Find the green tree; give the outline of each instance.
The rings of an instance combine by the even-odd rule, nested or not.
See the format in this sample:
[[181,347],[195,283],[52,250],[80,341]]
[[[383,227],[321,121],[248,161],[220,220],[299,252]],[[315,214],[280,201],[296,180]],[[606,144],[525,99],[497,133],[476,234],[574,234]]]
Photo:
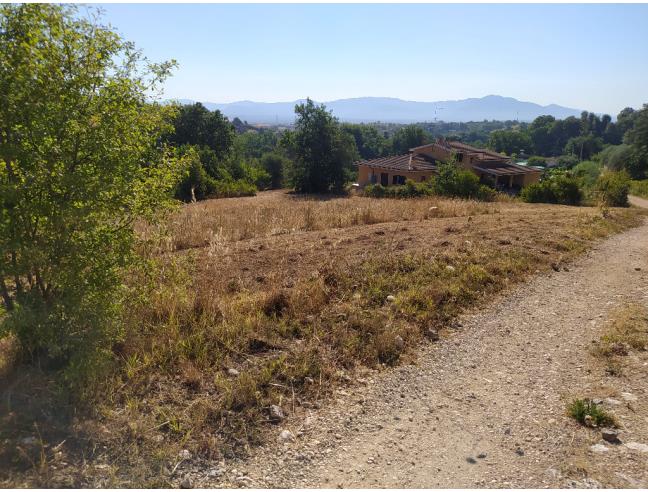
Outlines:
[[363,124],[354,124],[346,123],[342,125],[342,130],[350,135],[354,138],[355,144],[359,154],[362,159],[373,159],[381,156],[385,154],[387,149],[387,140],[378,131],[375,126]]
[[531,151],[532,144],[528,135],[524,132],[513,130],[496,130],[491,132],[489,136],[488,147],[498,152],[502,152],[508,155],[517,154],[523,151],[527,153]]
[[342,131],[336,118],[322,105],[316,105],[312,100],[307,99],[306,103],[296,105],[295,111],[297,115],[294,132],[285,139],[286,145],[291,145],[294,158],[292,170],[292,182],[297,192],[320,193],[332,191],[341,191],[345,183],[350,177],[352,164],[357,155],[353,138]]
[[[627,110],[621,111],[626,113],[620,122],[629,128],[624,137],[624,143],[631,146],[632,151],[625,164],[625,168],[633,179],[643,179],[648,177],[648,104],[644,104],[642,109],[637,111]],[[620,113],[619,117],[623,116]]]
[[267,153],[261,158],[260,163],[261,167],[270,175],[270,184],[271,188],[276,189],[283,187],[284,177],[284,171],[288,166],[289,163],[287,159],[279,154],[275,153]]
[[401,128],[393,135],[391,143],[392,151],[395,154],[400,154],[407,153],[412,148],[423,145],[430,142],[430,136],[424,129],[416,125],[408,125]]
[[178,164],[160,143],[163,132],[168,131],[174,108],[150,103],[172,67],[172,63],[152,64],[115,32],[99,25],[97,17],[83,18],[75,7],[50,4],[7,4],[0,6],[0,206],[0,286],[6,311],[1,330],[15,333],[25,352],[64,364],[86,364],[105,349],[119,336],[119,315],[123,293],[123,274],[134,259],[134,221],[153,218],[170,203],[170,193],[179,175]]

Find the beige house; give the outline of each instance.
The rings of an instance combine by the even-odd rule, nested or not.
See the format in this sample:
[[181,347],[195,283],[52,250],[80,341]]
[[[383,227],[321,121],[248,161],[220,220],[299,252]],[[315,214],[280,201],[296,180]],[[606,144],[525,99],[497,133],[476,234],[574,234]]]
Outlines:
[[536,169],[515,164],[507,156],[484,149],[480,149],[458,142],[439,139],[434,143],[412,148],[408,154],[361,161],[357,163],[358,167],[358,182],[360,186],[379,183],[385,186],[404,183],[406,179],[421,181],[436,173],[437,162],[449,161],[453,156],[457,165],[472,171],[484,182],[490,182],[498,188],[517,190],[529,184],[539,181],[541,172]]

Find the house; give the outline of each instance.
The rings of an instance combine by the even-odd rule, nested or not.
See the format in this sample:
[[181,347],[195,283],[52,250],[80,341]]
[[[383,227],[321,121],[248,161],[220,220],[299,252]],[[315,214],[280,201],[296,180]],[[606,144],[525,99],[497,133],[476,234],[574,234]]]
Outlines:
[[404,183],[407,178],[416,181],[423,181],[436,172],[438,163],[448,161],[454,157],[456,164],[475,173],[482,182],[492,184],[501,189],[517,190],[529,184],[539,181],[541,172],[536,169],[515,164],[507,156],[485,149],[479,149],[460,142],[440,139],[433,143],[413,148],[406,154],[361,161],[358,162],[358,182],[360,186],[379,183],[385,186]]

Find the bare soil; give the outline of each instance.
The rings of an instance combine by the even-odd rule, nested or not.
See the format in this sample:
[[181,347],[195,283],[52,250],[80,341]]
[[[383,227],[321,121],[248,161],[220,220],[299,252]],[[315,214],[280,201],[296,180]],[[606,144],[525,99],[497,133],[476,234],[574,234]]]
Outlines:
[[[366,371],[337,393],[335,403],[321,410],[311,410],[289,420],[275,430],[289,429],[297,436],[295,442],[274,442],[253,452],[252,458],[188,470],[187,476],[198,486],[307,487],[601,487],[648,487],[648,454],[641,445],[648,445],[648,357],[645,351],[627,356],[623,375],[609,375],[602,361],[591,353],[590,347],[600,337],[614,308],[629,302],[648,305],[648,224],[605,240],[566,269],[539,276],[513,290],[485,309],[463,316],[453,330],[438,343],[423,348],[416,364],[381,373]],[[599,398],[620,423],[621,445],[602,442],[600,430],[583,427],[566,415],[566,405],[576,397]]]

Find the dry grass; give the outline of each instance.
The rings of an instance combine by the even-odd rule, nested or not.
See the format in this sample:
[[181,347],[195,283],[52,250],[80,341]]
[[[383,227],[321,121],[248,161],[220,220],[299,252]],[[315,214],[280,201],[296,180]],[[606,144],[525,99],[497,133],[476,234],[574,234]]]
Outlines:
[[648,309],[644,306],[633,304],[628,304],[616,309],[606,328],[606,332],[601,338],[594,350],[595,355],[612,358],[616,356],[626,356],[631,350],[644,351],[648,349]]
[[[289,194],[285,191],[262,192],[256,197],[225,200],[210,200],[184,206],[167,225],[170,240],[167,247],[174,250],[203,247],[219,243],[287,234],[303,231],[313,231],[392,222],[417,221],[435,217],[456,217],[499,212],[499,204],[455,199],[433,198],[408,200],[388,199],[375,199],[358,196],[324,198]],[[155,235],[160,231],[143,229],[143,235]]]
[[[184,208],[170,227],[171,237],[159,243],[165,252],[194,248],[181,253],[159,255],[160,247],[149,250],[158,267],[148,272],[134,272],[130,282],[134,291],[127,318],[127,338],[114,347],[115,365],[109,380],[96,387],[92,412],[85,419],[63,429],[69,435],[65,445],[53,452],[53,444],[46,448],[45,463],[68,462],[65,477],[78,476],[75,486],[172,485],[179,451],[187,448],[195,459],[217,459],[245,452],[273,428],[268,413],[270,405],[280,405],[288,415],[319,404],[336,385],[344,384],[357,367],[383,368],[412,357],[416,346],[448,325],[465,308],[487,302],[492,295],[538,271],[567,261],[588,247],[596,239],[640,223],[636,210],[612,210],[604,216],[596,209],[504,203],[488,204],[447,200],[380,200],[364,198],[312,200],[276,193],[254,198],[209,201]],[[16,429],[19,414],[4,415],[6,429]],[[28,430],[6,434],[9,439],[23,438]],[[48,475],[49,484],[63,483],[55,475]],[[100,472],[90,463],[111,464]],[[5,476],[6,483],[17,483],[15,477]],[[29,483],[38,483],[39,471]],[[43,436],[49,444],[55,437]]]

